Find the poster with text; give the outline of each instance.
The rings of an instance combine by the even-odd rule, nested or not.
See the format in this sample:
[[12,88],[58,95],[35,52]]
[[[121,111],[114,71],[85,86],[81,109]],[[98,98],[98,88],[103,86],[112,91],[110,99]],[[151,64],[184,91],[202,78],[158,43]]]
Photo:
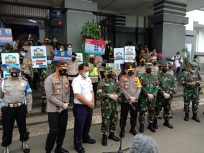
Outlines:
[[191,43],[186,43],[185,46],[187,48],[190,55],[190,60],[191,62],[192,54],[192,50],[193,44]]
[[103,55],[105,54],[106,42],[103,40],[88,39],[86,39],[85,46],[85,53],[90,54],[98,54]]
[[32,68],[46,68],[47,66],[47,59],[46,50],[46,46],[31,46],[31,56],[32,64],[33,64]]
[[4,77],[9,77],[10,75],[8,67],[10,64],[14,64],[19,66],[20,68],[19,59],[19,54],[17,53],[1,53],[2,67],[4,68],[4,72],[3,73]]
[[81,53],[75,53],[77,54],[76,61],[80,64],[84,63],[83,62],[83,54]]
[[54,61],[70,62],[73,60],[71,59],[72,57],[72,52],[70,51],[65,51],[55,50],[54,55]]
[[0,46],[4,46],[5,43],[10,43],[8,44],[13,45],[13,43],[12,30],[7,28],[0,28]]
[[124,62],[124,48],[114,48],[114,63],[121,64],[125,63]]
[[125,62],[135,62],[135,55],[136,57],[135,52],[135,47],[133,46],[125,46]]

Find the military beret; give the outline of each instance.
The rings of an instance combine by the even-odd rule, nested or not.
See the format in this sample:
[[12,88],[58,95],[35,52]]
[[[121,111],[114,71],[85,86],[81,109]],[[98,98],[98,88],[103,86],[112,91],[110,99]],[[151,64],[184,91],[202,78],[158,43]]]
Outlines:
[[7,66],[11,69],[21,70],[19,65],[15,64],[11,64]]
[[152,68],[153,64],[152,66],[152,63],[146,63],[145,66],[145,68]]
[[104,72],[111,72],[112,71],[112,67],[108,66],[104,68]]
[[162,65],[160,66],[164,67],[168,67],[168,64],[166,63],[162,63]]
[[193,67],[197,66],[199,65],[195,62],[191,62],[191,64],[189,64]]

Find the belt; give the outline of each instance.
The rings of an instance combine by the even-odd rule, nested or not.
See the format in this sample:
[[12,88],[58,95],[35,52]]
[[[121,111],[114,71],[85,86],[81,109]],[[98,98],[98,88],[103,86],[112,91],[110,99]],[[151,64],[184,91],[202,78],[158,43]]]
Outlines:
[[26,104],[26,102],[24,101],[22,102],[21,102],[13,104],[8,104],[8,107],[18,107],[24,104]]
[[66,76],[71,77],[76,77],[80,74],[74,75],[69,75],[69,74]]

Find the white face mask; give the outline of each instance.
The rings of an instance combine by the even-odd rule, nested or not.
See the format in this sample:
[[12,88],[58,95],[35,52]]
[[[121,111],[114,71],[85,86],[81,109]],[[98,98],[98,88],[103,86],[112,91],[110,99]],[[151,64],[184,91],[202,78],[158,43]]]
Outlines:
[[60,50],[60,51],[64,51],[61,47]]
[[89,76],[89,72],[86,72],[86,73],[82,75],[86,78]]

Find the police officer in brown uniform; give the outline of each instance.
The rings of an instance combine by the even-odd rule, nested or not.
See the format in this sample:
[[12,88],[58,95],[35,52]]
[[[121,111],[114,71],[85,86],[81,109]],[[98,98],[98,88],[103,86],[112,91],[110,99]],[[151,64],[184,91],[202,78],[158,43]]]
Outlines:
[[134,72],[134,76],[138,77],[143,73],[145,73],[145,60],[142,58],[140,61],[140,66],[136,67],[135,71]]
[[[78,70],[79,64],[76,60],[76,56],[77,56],[75,52],[72,52],[72,62],[70,62],[68,67],[67,72],[68,79],[70,83],[70,85],[71,85],[74,78],[78,76]],[[73,102],[74,96],[73,91],[71,86],[70,89],[71,87],[70,92],[70,102]]]
[[[139,78],[134,76],[133,74],[134,70],[131,65],[127,65],[125,68],[125,73],[127,74],[120,78],[120,85],[123,92],[123,94],[121,104],[121,110],[120,125],[121,129],[120,136],[122,139],[125,135],[125,129],[128,112],[130,111],[131,118],[130,121],[131,126],[130,133],[131,133],[136,136],[137,132],[135,129],[137,121],[138,107],[138,100],[141,90],[141,84]],[[135,109],[135,111],[129,103],[130,102],[131,102]]]
[[28,131],[27,133],[26,126],[26,116],[28,116],[31,114],[32,104],[32,92],[27,80],[27,79],[19,77],[20,73],[20,67],[13,64],[9,66],[10,68],[11,77],[7,78],[3,78],[2,84],[0,92],[0,98],[5,102],[5,106],[2,107],[0,117],[2,117],[3,133],[2,139],[3,153],[9,153],[9,145],[11,144],[12,140],[13,129],[15,120],[16,120],[20,135],[20,141],[22,141],[22,149],[24,153],[28,153],[31,151],[30,150],[26,142],[29,138]]
[[153,65],[152,70],[152,74],[158,75],[159,73],[159,68],[157,64],[157,59],[154,55],[150,60],[150,61],[152,64]]
[[57,143],[56,150],[55,148],[55,153],[69,153],[68,151],[62,148],[64,137],[65,137],[68,118],[68,114],[67,110],[69,102],[70,86],[69,82],[66,76],[65,76],[67,71],[68,65],[67,63],[61,62],[57,62],[56,65],[56,72],[47,77],[44,84],[47,100],[47,111],[48,113],[49,131],[46,142],[46,146],[45,147],[46,153],[50,153],[53,149],[55,142]]

